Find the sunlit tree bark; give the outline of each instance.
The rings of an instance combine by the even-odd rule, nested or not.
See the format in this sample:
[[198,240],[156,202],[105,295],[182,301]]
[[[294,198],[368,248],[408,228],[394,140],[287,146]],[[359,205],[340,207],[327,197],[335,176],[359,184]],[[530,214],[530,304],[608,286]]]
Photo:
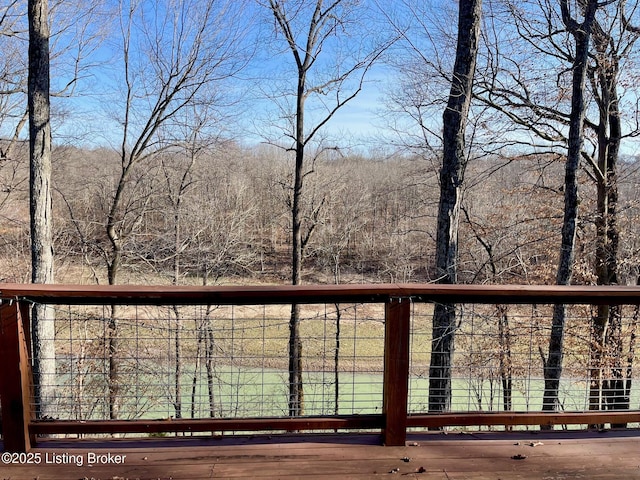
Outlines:
[[[47,0],[29,0],[28,5],[29,33],[29,62],[28,91],[30,155],[30,207],[31,229],[32,274],[32,283],[54,283],[52,226],[51,147],[49,42],[49,13]],[[41,417],[54,415],[55,385],[55,314],[52,306],[42,305],[35,305],[32,310],[32,327],[34,362],[34,379],[36,391],[36,406]]]
[[[473,79],[476,65],[482,8],[482,0],[460,0],[459,5],[458,28],[458,38],[449,99],[443,115],[443,161],[440,173],[440,199],[438,208],[436,250],[436,267],[439,283],[453,284],[457,282],[458,271],[458,231],[467,154],[465,147],[465,135],[469,109],[471,104]],[[431,355],[429,378],[429,411],[436,412],[449,410],[451,401],[451,374],[456,324],[456,316],[454,304],[437,304],[434,308]]]

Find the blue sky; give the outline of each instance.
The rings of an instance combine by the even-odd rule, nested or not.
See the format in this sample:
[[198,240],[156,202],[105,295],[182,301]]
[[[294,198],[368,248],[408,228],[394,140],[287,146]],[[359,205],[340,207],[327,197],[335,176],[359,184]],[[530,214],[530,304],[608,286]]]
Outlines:
[[[231,12],[225,10],[222,20],[236,14],[230,27],[243,33],[243,47],[256,49],[245,70],[217,85],[216,94],[237,102],[232,110],[235,115],[219,122],[226,123],[228,135],[250,144],[265,141],[285,141],[285,136],[274,128],[272,123],[278,110],[277,102],[265,95],[286,90],[291,94],[295,85],[295,72],[292,68],[292,55],[282,38],[274,35],[274,21],[267,9],[258,7],[251,0],[247,0],[248,10],[241,12],[236,6],[245,3],[240,0],[230,0]],[[56,48],[67,39],[73,47],[66,54],[74,53],[81,43],[76,40],[83,33],[81,20],[91,19],[88,13],[95,13],[90,31],[105,34],[107,26],[113,29],[94,45],[94,51],[89,43],[85,60],[90,68],[82,71],[73,98],[54,98],[57,128],[54,141],[82,143],[89,146],[108,145],[119,146],[122,130],[114,115],[122,116],[122,73],[122,62],[118,61],[121,42],[116,21],[102,13],[84,11],[84,15],[63,26],[65,34],[56,36]],[[326,126],[325,131],[340,147],[362,149],[378,147],[393,135],[381,114],[386,113],[389,91],[400,84],[398,69],[380,63],[370,71],[361,93],[337,113]],[[426,11],[412,20],[412,34],[416,43],[427,58],[451,61],[451,56],[450,34],[455,28],[454,22],[446,21],[452,15],[444,16],[441,0],[430,2],[414,2]],[[54,90],[67,82],[74,65],[70,58],[56,58],[52,69]],[[349,26],[354,29],[350,42],[372,40],[383,28],[371,28],[373,19],[364,24],[355,22]],[[422,82],[430,87],[427,95],[447,97],[446,86],[426,79]],[[338,43],[334,41],[322,53],[326,68],[330,68]],[[396,19],[403,18],[399,7],[405,2],[388,3],[385,13]],[[154,18],[158,12],[156,0],[140,0],[150,9],[144,19]],[[623,142],[624,153],[637,153],[638,147],[635,138]],[[135,24],[139,35],[154,26],[139,20]],[[438,131],[441,111],[433,107],[434,130]],[[87,0],[71,0],[63,3],[68,9]],[[405,118],[403,128],[416,132],[417,127]],[[442,47],[431,51],[433,41],[442,43]],[[136,93],[139,102],[143,101],[144,89]],[[411,58],[399,63],[398,67],[408,66]],[[204,0],[188,0],[198,7]],[[115,6],[116,0],[105,0],[106,5]],[[393,53],[395,61],[403,53],[399,50]],[[363,5],[372,5],[374,0],[367,0]],[[432,38],[425,38],[425,27]],[[376,22],[383,22],[383,16],[378,16]],[[137,78],[144,79],[149,76],[144,73]],[[143,87],[152,90],[152,83]],[[309,112],[315,108],[312,100]],[[3,127],[3,134],[11,130]],[[315,120],[311,113],[310,124]],[[628,91],[635,94],[635,87]]]
[[[256,9],[255,4],[239,17],[239,22],[247,23],[230,27],[248,30],[243,38],[247,48],[253,48],[252,42],[256,42],[255,53],[246,69],[219,84],[218,89],[239,97],[234,109],[241,114],[234,119],[239,123],[232,127],[239,140],[252,143],[265,140],[265,126],[278,108],[273,99],[265,96],[277,84],[277,89],[288,89],[290,94],[295,86],[295,72],[292,68],[293,58],[282,38],[274,37],[271,15],[266,9]],[[93,66],[84,73],[73,98],[53,99],[58,112],[67,111],[56,132],[59,138],[78,141],[77,135],[82,135],[79,141],[91,145],[119,145],[121,128],[114,115],[123,116],[117,105],[122,104],[123,98],[118,91],[123,82],[123,63],[120,59],[122,42],[117,21],[112,19],[111,24],[113,30],[86,59]],[[378,114],[384,103],[384,86],[389,82],[390,70],[380,67],[376,67],[370,71],[359,95],[341,109],[327,125],[325,130],[328,135],[344,142],[362,145],[363,141],[378,138],[384,129]],[[323,60],[318,66],[322,68],[331,68],[331,62],[334,52],[329,49],[322,52]],[[144,41],[144,29],[152,27],[139,21],[134,22],[139,39],[134,39],[134,43]],[[146,20],[157,6],[156,1],[144,0],[149,10],[145,15]],[[309,124],[313,123],[314,102],[309,100]],[[332,41],[328,46],[334,48],[341,45]]]

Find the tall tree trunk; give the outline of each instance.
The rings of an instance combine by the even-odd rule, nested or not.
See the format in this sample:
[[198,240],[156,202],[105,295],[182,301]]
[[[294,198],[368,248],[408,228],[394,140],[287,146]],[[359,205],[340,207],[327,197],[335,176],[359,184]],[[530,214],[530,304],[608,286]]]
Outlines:
[[214,374],[215,337],[211,323],[212,321],[208,314],[206,318],[205,335],[205,361],[207,381],[209,405],[209,417],[214,418],[216,413],[215,408]]
[[339,304],[335,304],[336,316],[335,346],[334,355],[334,377],[335,381],[334,392],[334,415],[338,415],[340,407],[340,346],[341,324],[341,316],[342,316]]
[[[577,172],[579,167],[584,136],[585,104],[585,88],[591,32],[598,5],[598,0],[590,0],[585,4],[584,21],[580,24],[570,16],[567,0],[563,0],[561,4],[563,20],[568,30],[575,39],[575,56],[573,64],[572,85],[572,100],[569,129],[568,150],[565,168],[564,201],[564,215],[562,231],[560,255],[556,281],[558,285],[569,285],[573,272],[574,252],[579,201],[578,194]],[[544,365],[545,388],[542,407],[544,411],[552,411],[557,408],[559,387],[563,363],[563,346],[566,311],[565,305],[555,305],[553,314],[548,356]]]
[[[440,196],[437,223],[436,256],[436,266],[439,283],[457,283],[458,229],[464,174],[466,166],[465,133],[472,94],[472,86],[476,63],[482,6],[482,0],[460,0],[459,5],[458,34],[456,55],[448,103],[443,115],[443,163],[440,172]],[[429,412],[447,411],[451,403],[451,371],[454,348],[454,336],[456,325],[455,305],[436,304],[434,311],[432,333],[429,388]]]
[[[109,419],[119,419],[120,407],[120,398],[121,386],[119,358],[119,332],[118,305],[111,304],[111,315],[108,322],[106,340],[109,359],[108,384],[109,394]],[[117,213],[121,202],[125,184],[129,169],[124,166],[122,171],[107,220],[106,231],[111,247],[110,256],[107,261],[107,277],[109,285],[116,285],[122,258],[122,241],[117,226]],[[123,166],[124,164],[124,153],[125,147],[123,141]]]
[[[293,195],[291,210],[292,220],[292,285],[301,285],[302,266],[304,251],[304,246],[302,236],[302,201],[304,178],[305,136],[304,132],[305,112],[305,94],[306,71],[300,67],[298,73],[295,135],[296,139],[295,154],[295,165]],[[289,415],[294,416],[302,415],[304,411],[304,393],[302,371],[302,342],[300,336],[300,305],[293,304],[291,309],[289,347]]]
[[190,418],[196,418],[196,402],[199,373],[199,369],[201,368],[201,358],[204,340],[204,327],[203,322],[195,321],[197,334],[197,340],[193,373],[191,380],[191,397]]
[[[597,182],[596,249],[595,269],[598,285],[610,285],[618,283],[618,252],[619,236],[617,222],[617,203],[618,199],[617,168],[622,132],[617,88],[619,67],[619,54],[611,49],[614,44],[611,36],[596,21],[593,34],[597,63],[590,76],[599,109],[599,121],[597,127],[598,157],[595,175]],[[593,319],[592,326],[589,406],[591,410],[629,408],[629,399],[625,393],[620,306],[601,305]]]
[[[48,0],[28,0],[29,41],[28,108],[29,109],[30,155],[30,213],[31,233],[32,283],[54,283],[53,264],[51,172],[50,78],[49,51]],[[42,417],[54,415],[56,363],[55,365],[55,313],[52,307],[44,305],[35,305],[32,311],[32,337],[34,360],[34,375],[37,415]]]
[[508,311],[507,306],[503,305],[497,305],[499,340],[499,357],[500,375],[502,384],[503,396],[503,408],[506,412],[512,410],[513,374],[513,366],[511,342],[512,338],[510,329]]
[[[108,397],[109,419],[119,419],[120,409],[120,397],[121,387],[120,383],[119,352],[119,335],[118,306],[112,303],[110,315],[107,326],[106,338],[107,352],[109,360],[108,365]],[[118,269],[120,258],[119,249],[114,257],[108,267],[108,279],[109,285],[115,285],[116,283]]]
[[181,339],[181,314],[178,306],[174,305],[172,309],[175,317],[174,322],[174,329],[175,341],[174,346],[175,362],[175,366],[174,370],[175,374],[174,382],[175,394],[174,406],[175,414],[175,418],[182,418],[182,359],[181,352],[182,354]]
[[[175,341],[174,345],[175,363],[175,376],[174,380],[175,394],[174,409],[176,418],[182,418],[182,369],[181,346],[181,313],[178,305],[173,305],[172,310],[175,316],[174,323],[174,327]],[[174,216],[174,231],[173,274],[172,285],[178,285],[180,277],[180,262],[181,230],[180,197],[175,205]]]

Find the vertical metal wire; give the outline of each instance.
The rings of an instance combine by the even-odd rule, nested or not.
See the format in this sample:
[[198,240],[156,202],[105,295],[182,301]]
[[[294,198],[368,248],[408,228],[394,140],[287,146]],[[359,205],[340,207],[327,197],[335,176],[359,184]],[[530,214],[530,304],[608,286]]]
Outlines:
[[[532,305],[530,319],[531,317],[531,321],[529,325],[529,337],[528,352],[529,358],[533,358],[534,354],[534,331],[537,325],[538,311],[536,305]],[[531,409],[530,400],[530,394],[532,387],[531,381],[532,377],[532,363],[528,362],[527,366],[526,387],[526,392],[529,393],[525,395],[525,404],[527,411]]]
[[353,348],[352,363],[352,367],[351,378],[352,376],[351,389],[352,393],[351,398],[351,403],[352,413],[354,413],[353,409],[356,402],[356,378],[355,374],[356,370],[356,341],[358,334],[357,332],[358,328],[358,314],[356,306],[354,306],[353,326]]
[[[266,347],[266,330],[267,326],[266,315],[266,306],[262,306],[262,312],[260,325],[261,351],[262,355],[260,376],[261,380],[260,385],[260,394],[261,398],[265,399],[265,380],[266,356],[267,352]],[[259,402],[260,407],[259,412],[260,416],[264,415],[264,410],[265,406],[263,401]]]
[[328,355],[327,344],[328,334],[327,327],[328,319],[327,304],[324,304],[322,320],[323,333],[321,359],[322,363],[321,374],[321,383],[320,387],[321,395],[320,403],[321,407],[320,410],[324,411],[325,407],[329,408],[327,401],[326,391],[330,386],[327,381],[326,375],[328,370],[327,365],[327,353]]

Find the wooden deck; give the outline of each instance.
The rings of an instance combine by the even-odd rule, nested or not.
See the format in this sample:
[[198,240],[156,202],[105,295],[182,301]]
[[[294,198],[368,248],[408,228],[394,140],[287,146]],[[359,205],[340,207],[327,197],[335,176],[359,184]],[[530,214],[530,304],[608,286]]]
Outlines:
[[[379,477],[446,480],[463,479],[640,479],[640,431],[609,431],[605,432],[525,432],[504,434],[482,433],[469,434],[451,433],[446,435],[439,433],[411,434],[405,447],[382,447],[377,435],[345,435],[283,436],[235,438],[118,440],[102,443],[50,441],[38,445],[30,454],[39,454],[40,465],[0,465],[0,480],[33,480],[70,479],[121,480],[147,479],[162,480],[235,479],[367,479]],[[102,460],[112,463],[87,465],[90,455],[103,455]]]

